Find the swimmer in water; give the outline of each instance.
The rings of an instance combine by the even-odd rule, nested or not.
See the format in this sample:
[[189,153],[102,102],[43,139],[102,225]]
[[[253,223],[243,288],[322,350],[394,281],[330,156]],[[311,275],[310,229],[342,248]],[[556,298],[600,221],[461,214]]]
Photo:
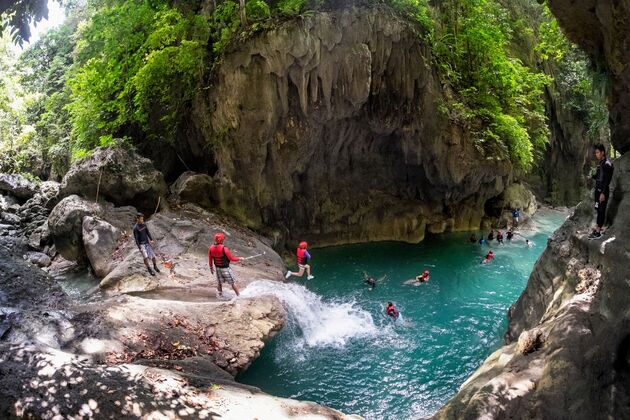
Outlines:
[[415,278],[418,283],[421,283],[428,282],[430,277],[429,274],[430,274],[429,270],[427,270],[425,269],[423,273]]
[[533,242],[528,239],[526,239],[526,245],[527,247],[531,247],[535,244]]
[[494,254],[492,250],[490,250],[483,261],[482,260],[481,264],[485,264],[490,262],[494,258]]
[[501,244],[503,244],[503,232],[502,234],[501,230],[498,230],[496,238],[498,243]]
[[365,272],[363,273],[364,277],[364,283],[368,284],[370,287],[371,285],[370,290],[372,290],[375,288],[377,280],[373,277],[367,274],[369,273]]
[[398,311],[392,302],[388,302],[385,309],[386,314],[394,319],[397,319],[399,316],[400,315]]

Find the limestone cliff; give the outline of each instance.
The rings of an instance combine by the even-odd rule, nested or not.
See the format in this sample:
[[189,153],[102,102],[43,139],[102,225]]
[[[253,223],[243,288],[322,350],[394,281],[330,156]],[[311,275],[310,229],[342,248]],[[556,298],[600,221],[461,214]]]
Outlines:
[[330,12],[321,12],[289,22],[247,41],[225,57],[216,74],[215,83],[194,105],[194,115],[204,136],[212,142],[218,171],[214,177],[215,199],[223,209],[253,228],[265,230],[279,239],[295,239],[307,233],[318,245],[393,239],[414,242],[422,240],[426,231],[435,232],[478,228],[484,216],[484,203],[501,192],[511,177],[511,164],[475,143],[464,128],[452,123],[437,110],[445,91],[430,64],[430,50],[424,45],[416,28],[386,8],[347,8]]
[[[630,272],[630,195],[630,154],[626,153],[615,162],[615,175],[608,219],[611,224],[601,241],[588,241],[586,237],[592,224],[594,211],[589,198],[578,206],[573,216],[551,237],[547,248],[537,263],[523,294],[510,310],[506,345],[493,353],[475,373],[463,384],[458,393],[435,417],[452,419],[485,418],[546,418],[563,419],[630,418],[630,315],[627,310]],[[630,83],[628,39],[629,33],[630,9],[624,2],[549,0],[550,7],[573,39],[582,45],[598,65],[608,68],[612,85],[610,102],[612,143],[617,150],[626,152],[630,149],[629,124],[622,116],[630,105],[628,87]]]

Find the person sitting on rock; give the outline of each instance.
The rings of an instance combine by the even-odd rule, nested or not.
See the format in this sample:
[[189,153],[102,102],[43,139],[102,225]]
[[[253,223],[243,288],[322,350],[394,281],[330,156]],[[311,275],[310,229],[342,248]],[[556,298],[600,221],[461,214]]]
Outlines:
[[[137,246],[143,257],[144,263],[150,275],[154,276],[161,271],[157,268],[156,256],[151,245],[155,243],[149,231],[148,227],[144,222],[144,214],[139,212],[136,217],[136,223],[133,228],[134,239]],[[150,266],[149,260],[152,260],[153,264],[153,270]]]
[[494,254],[492,250],[490,250],[483,261],[482,260],[481,264],[485,264],[488,263],[493,260],[494,256]]
[[611,160],[607,158],[605,148],[603,144],[599,144],[595,146],[595,156],[599,162],[596,170],[592,177],[595,181],[594,199],[597,216],[596,224],[591,233],[589,234],[588,239],[598,239],[602,236],[602,232],[606,214],[606,209],[610,194],[610,184],[614,170]]
[[498,243],[501,244],[503,244],[503,235],[501,231],[502,230],[498,230],[496,238]]
[[220,232],[214,235],[215,243],[209,247],[208,254],[208,261],[211,273],[214,274],[216,268],[217,290],[217,294],[219,298],[223,296],[223,283],[226,283],[230,285],[236,294],[236,296],[240,296],[240,292],[236,282],[235,277],[230,267],[230,262],[234,262],[242,260],[242,258],[233,256],[228,247],[224,246],[225,235]]
[[289,270],[285,276],[287,279],[293,276],[302,277],[306,269],[306,271],[308,280],[315,278],[311,275],[310,266],[308,263],[311,258],[311,256],[307,250],[308,245],[306,241],[301,241],[296,251],[297,265],[298,263],[299,271],[295,273]]
[[428,282],[430,277],[430,271],[425,269],[423,273],[415,278],[418,283],[421,283]]
[[490,241],[494,240],[495,237],[494,230],[490,230],[490,231],[487,238],[489,242]]
[[506,233],[506,237],[507,241],[511,241],[513,237],[514,233],[513,233],[512,229],[509,229]]
[[398,318],[400,314],[392,302],[388,302],[385,309],[386,314],[391,317],[395,319]]

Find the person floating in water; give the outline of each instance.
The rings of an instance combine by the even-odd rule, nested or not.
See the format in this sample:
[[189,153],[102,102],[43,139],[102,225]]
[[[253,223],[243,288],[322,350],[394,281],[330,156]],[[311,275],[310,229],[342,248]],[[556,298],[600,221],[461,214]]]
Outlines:
[[400,315],[398,311],[392,302],[388,302],[385,309],[386,314],[391,317],[395,319],[397,319],[399,316]]
[[526,245],[527,247],[531,247],[535,244],[533,242],[528,239],[526,239]]
[[299,271],[295,273],[289,270],[285,276],[287,279],[293,276],[302,277],[306,270],[308,280],[315,278],[311,273],[311,268],[309,263],[311,256],[307,250],[308,245],[306,241],[301,241],[296,251],[297,265],[298,263]]
[[483,261],[482,260],[481,264],[485,264],[488,263],[493,260],[494,256],[494,254],[492,250],[490,250]]
[[489,242],[490,241],[494,240],[495,237],[494,230],[490,230],[490,231],[487,238]]
[[506,238],[508,242],[512,240],[514,234],[512,230],[513,229],[509,229],[506,233]]
[[470,244],[471,243],[475,243],[477,242],[477,238],[475,234],[472,234],[469,239]]
[[488,245],[488,241],[484,238],[483,237],[478,241],[479,245]]
[[423,273],[415,278],[418,283],[421,283],[428,282],[430,277],[430,271],[425,269]]
[[379,282],[383,280],[387,277],[386,275],[381,277],[382,278],[377,279],[370,275],[366,272],[363,273],[364,277],[364,283],[369,284],[367,285],[371,286],[370,290],[373,290],[375,287],[377,282]]
[[520,209],[518,208],[516,208],[512,210],[513,223],[513,227],[515,228],[518,227],[520,214]]
[[503,244],[503,239],[504,237],[502,232],[500,231],[502,230],[498,230],[496,238],[498,243],[501,244]]

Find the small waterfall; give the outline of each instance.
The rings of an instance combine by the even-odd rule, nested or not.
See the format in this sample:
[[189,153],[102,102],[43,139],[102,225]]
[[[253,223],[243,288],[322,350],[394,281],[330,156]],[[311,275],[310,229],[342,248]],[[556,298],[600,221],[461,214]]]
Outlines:
[[370,313],[356,306],[353,302],[323,301],[322,297],[312,292],[302,285],[291,283],[283,283],[268,281],[254,281],[243,291],[242,296],[247,297],[266,295],[276,296],[283,304],[288,314],[287,328],[293,331],[296,336],[295,345],[312,347],[321,346],[343,346],[348,339],[358,337],[374,335],[378,330]]

